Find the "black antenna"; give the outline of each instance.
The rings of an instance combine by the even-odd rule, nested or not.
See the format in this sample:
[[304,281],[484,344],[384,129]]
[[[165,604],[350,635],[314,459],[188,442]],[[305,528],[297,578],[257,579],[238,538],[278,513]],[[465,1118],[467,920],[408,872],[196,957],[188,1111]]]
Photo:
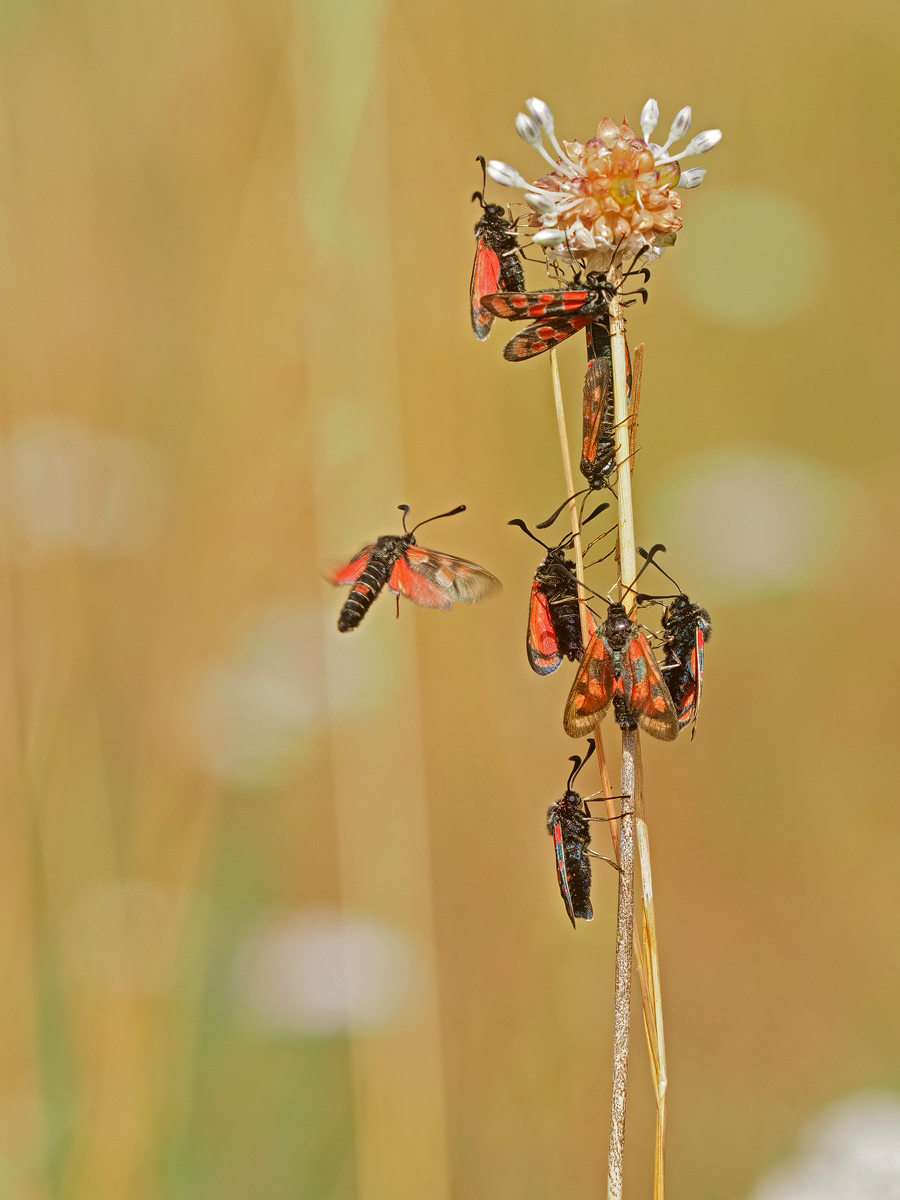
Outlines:
[[404,533],[408,533],[406,523],[410,507],[409,505],[402,504],[397,506],[399,510],[403,511],[403,525]]
[[589,749],[583,758],[578,756],[571,756],[570,760],[574,765],[567,782],[566,789],[570,791],[575,778],[585,764],[590,758],[596,747],[595,739],[589,738],[588,743]]
[[517,519],[519,518],[508,521],[508,525],[513,525],[520,528],[533,540],[549,551],[551,548],[532,533],[522,519]]
[[647,560],[645,565],[636,577],[634,583],[638,579],[643,572],[650,563],[675,585],[680,594],[684,594],[678,582],[655,561],[655,554],[660,551],[666,552],[666,547],[662,544],[656,544],[650,548],[649,552],[642,547],[638,545],[637,550],[640,555]]
[[587,492],[593,490],[589,487],[578,491],[566,499],[550,517],[537,525],[536,528],[541,529],[549,528],[559,516],[565,507],[573,500]]
[[478,155],[475,160],[481,163],[483,175],[483,187],[482,191],[475,191],[472,196],[472,201],[478,199],[480,204],[483,209],[486,207],[484,197],[484,191],[486,191],[486,162],[483,155]]
[[[423,525],[437,519],[441,519],[447,517],[466,511],[466,505],[462,504],[451,510],[419,522],[410,533],[415,533],[416,530]],[[409,506],[399,504],[398,508],[404,510],[404,530],[406,530],[406,516],[409,510]]]
[[[610,507],[609,502],[604,502],[597,507],[588,517],[581,520],[579,529],[579,533],[583,533],[585,526],[602,512]],[[574,546],[575,533],[569,531],[561,540],[558,544],[557,548],[570,549]]]
[[610,507],[609,502],[604,502],[597,507],[586,519],[582,521],[582,527],[588,523],[601,513]]

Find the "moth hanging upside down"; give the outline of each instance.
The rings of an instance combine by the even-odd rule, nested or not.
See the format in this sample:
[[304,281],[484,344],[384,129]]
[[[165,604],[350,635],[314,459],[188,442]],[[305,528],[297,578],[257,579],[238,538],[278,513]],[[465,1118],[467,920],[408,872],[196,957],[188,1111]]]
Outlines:
[[404,535],[385,535],[363,548],[347,565],[332,576],[332,582],[338,586],[352,585],[351,591],[339,614],[338,629],[343,632],[357,627],[385,585],[394,594],[405,596],[421,607],[447,610],[454,603],[478,603],[499,591],[502,586],[499,580],[485,569],[469,561],[418,546],[413,533],[423,524],[465,511],[465,505],[422,522],[411,531],[405,530],[409,505],[398,505],[403,514]]

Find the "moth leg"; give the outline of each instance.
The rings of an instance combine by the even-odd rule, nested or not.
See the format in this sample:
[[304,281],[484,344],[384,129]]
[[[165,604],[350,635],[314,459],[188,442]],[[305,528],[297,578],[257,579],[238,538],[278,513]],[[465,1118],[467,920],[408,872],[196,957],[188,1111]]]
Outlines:
[[395,595],[396,605],[396,619],[400,619],[400,607],[399,602],[400,596],[399,592]]
[[680,666],[684,666],[683,660],[679,659],[676,653],[673,648],[672,653],[675,655],[676,661],[661,668],[662,671],[673,669]]
[[582,798],[583,803],[590,803],[601,798],[606,799],[631,799],[631,794],[619,795],[615,795],[608,797],[604,797],[602,791],[598,791],[590,795]]
[[586,849],[587,854],[591,856],[602,860],[614,868],[617,872],[621,873],[621,867],[611,859],[597,853],[587,848]]

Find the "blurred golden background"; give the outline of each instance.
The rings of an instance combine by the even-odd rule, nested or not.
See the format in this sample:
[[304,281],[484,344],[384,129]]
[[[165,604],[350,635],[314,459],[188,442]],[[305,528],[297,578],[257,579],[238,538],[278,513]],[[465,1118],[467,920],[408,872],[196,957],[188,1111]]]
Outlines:
[[[723,128],[701,189],[684,194],[684,234],[654,268],[649,306],[631,310],[630,341],[647,343],[635,490],[639,540],[667,542],[666,566],[714,618],[698,739],[645,747],[670,1073],[669,1193],[672,1200],[814,1200],[892,1195],[900,1174],[900,1087],[895,652],[899,448],[895,377],[898,7],[884,2],[731,5],[628,0],[432,5],[400,0],[9,1],[0,13],[0,522],[3,550],[0,895],[0,1200],[426,1200],[605,1195],[615,894],[613,871],[595,870],[595,921],[571,932],[558,894],[544,818],[576,751],[560,724],[571,673],[534,677],[523,654],[528,587],[540,553],[507,520],[540,520],[564,497],[547,362],[505,364],[502,328],[478,345],[466,313],[479,152],[542,173],[512,122],[529,95],[549,102],[561,136],[588,138],[603,115],[636,119],[648,95],[660,101],[662,133],[682,104],[694,106],[694,129]],[[420,519],[464,501],[469,510],[423,540],[480,562],[505,580],[499,601],[442,615],[381,599],[351,638],[334,629],[341,600],[322,575],[376,535],[399,530],[399,502]],[[626,1196],[650,1195],[653,1105],[638,1006],[633,1029]],[[581,346],[560,352],[573,441],[579,425]]]

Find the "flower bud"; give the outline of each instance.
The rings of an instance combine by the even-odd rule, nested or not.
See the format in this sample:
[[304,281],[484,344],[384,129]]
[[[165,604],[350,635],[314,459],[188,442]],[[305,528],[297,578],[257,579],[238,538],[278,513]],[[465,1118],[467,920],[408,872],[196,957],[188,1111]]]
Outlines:
[[656,100],[651,98],[647,100],[641,112],[640,119],[640,126],[646,142],[657,126],[659,117],[659,109]]
[[692,168],[683,172],[678,183],[678,187],[688,189],[698,186],[702,181],[707,171],[702,168]]
[[703,132],[694,137],[682,153],[678,157],[694,154],[705,153],[716,145],[722,139],[722,130],[716,129]]
[[526,100],[526,109],[537,126],[542,132],[548,135],[552,135],[554,128],[554,122],[552,112],[547,104],[538,98],[534,97]]
[[531,185],[511,166],[499,160],[490,160],[487,164],[487,174],[497,183],[507,187],[527,188]]
[[529,116],[524,113],[519,113],[516,118],[515,125],[517,132],[522,139],[531,145],[536,146],[540,145],[541,139],[540,131],[535,123]]
[[566,235],[562,230],[556,229],[545,229],[539,231],[533,235],[532,241],[540,246],[547,247],[557,246],[566,242]]
[[523,198],[526,203],[536,212],[542,215],[548,215],[556,212],[556,204],[544,194],[533,192],[526,192]]
[[670,129],[668,142],[670,143],[684,136],[690,128],[692,117],[692,111],[690,106],[686,106],[677,113]]

